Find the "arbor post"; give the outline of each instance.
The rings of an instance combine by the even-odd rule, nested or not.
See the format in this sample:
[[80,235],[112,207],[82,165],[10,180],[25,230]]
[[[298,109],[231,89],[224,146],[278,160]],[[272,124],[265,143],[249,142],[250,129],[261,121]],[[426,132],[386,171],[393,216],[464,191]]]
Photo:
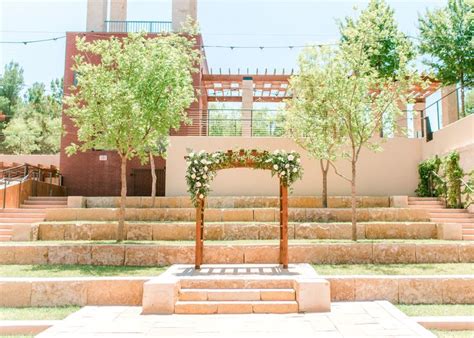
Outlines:
[[196,210],[196,234],[195,257],[195,268],[199,270],[202,263],[203,253],[203,245],[204,223],[204,211],[205,199],[199,199],[198,207],[197,205]]
[[288,187],[284,185],[282,179],[280,179],[280,263],[284,269],[288,269]]

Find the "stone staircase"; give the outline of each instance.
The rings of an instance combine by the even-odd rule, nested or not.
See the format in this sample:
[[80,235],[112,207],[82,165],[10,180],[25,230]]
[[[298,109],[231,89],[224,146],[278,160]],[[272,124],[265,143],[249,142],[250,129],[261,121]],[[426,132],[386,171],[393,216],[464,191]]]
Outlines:
[[45,209],[50,208],[67,208],[67,197],[29,197],[20,208],[14,208],[0,209],[0,241],[11,241],[16,233],[25,233],[25,238],[29,236],[31,224],[32,224],[44,221],[45,217]]
[[[182,280],[178,300],[175,305],[175,313],[182,314],[228,314],[251,313],[298,313],[298,304],[296,300],[296,293],[294,289],[288,285],[288,281],[273,281],[272,288],[265,288],[267,283],[256,283],[257,287],[243,288],[238,287],[234,288],[219,288],[219,283],[214,280],[199,280],[199,288],[194,288],[195,284],[190,281]],[[239,281],[227,280],[225,287],[239,284]]]
[[463,240],[474,240],[474,214],[470,213],[465,209],[447,209],[443,201],[442,201],[437,198],[417,197],[409,197],[408,203],[410,208],[421,209],[427,209],[431,222],[446,224],[457,223],[462,223],[462,236]]

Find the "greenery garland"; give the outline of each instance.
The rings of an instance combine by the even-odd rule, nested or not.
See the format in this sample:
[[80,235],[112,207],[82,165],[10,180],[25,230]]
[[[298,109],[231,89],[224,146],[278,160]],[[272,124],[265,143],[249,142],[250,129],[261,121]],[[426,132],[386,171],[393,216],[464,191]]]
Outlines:
[[185,157],[187,164],[187,168],[186,179],[190,195],[194,205],[198,205],[200,199],[207,197],[210,191],[210,183],[215,176],[217,171],[221,169],[240,167],[248,167],[256,169],[264,169],[271,170],[272,176],[278,176],[285,186],[290,186],[298,179],[302,177],[302,169],[300,155],[294,151],[287,152],[283,150],[276,150],[273,152],[253,150],[245,150],[241,150],[224,152],[220,151],[209,153],[203,150],[197,153],[192,151]]

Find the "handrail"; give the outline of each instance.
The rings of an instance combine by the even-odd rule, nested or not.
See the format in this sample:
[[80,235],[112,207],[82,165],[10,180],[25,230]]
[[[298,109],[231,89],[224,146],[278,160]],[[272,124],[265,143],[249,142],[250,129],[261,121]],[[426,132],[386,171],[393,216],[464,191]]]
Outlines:
[[468,189],[470,193],[474,193],[474,189],[466,182],[463,179],[463,178],[458,179],[460,180],[461,184],[465,186]]

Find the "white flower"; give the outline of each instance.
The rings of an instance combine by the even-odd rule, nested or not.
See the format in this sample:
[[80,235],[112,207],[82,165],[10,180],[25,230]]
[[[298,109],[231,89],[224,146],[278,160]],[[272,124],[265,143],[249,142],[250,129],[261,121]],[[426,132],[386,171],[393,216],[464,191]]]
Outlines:
[[279,151],[278,149],[274,151],[273,154],[276,155],[280,152]]
[[203,168],[205,173],[206,172],[208,171],[208,167],[206,166]]
[[298,170],[299,169],[295,167],[294,169],[293,167],[293,171],[295,174]]
[[205,150],[201,150],[199,153],[199,155],[203,155],[201,154],[205,153]]
[[279,174],[282,176],[286,175],[285,174],[285,171],[283,171]]
[[207,161],[204,159],[202,159],[201,162],[203,164],[207,164]]
[[288,169],[290,165],[287,163],[285,166],[285,168],[287,168]]
[[288,161],[293,161],[294,160],[294,156],[293,155],[289,155],[288,157]]
[[193,173],[191,176],[192,179],[195,179],[196,177],[195,173],[194,175]]
[[277,164],[276,164],[273,166],[274,170],[278,170],[279,168]]
[[200,199],[203,199],[204,197],[203,193],[202,195],[201,193],[199,196]]
[[196,160],[195,159],[194,164],[198,164],[198,161]]
[[201,187],[201,183],[199,181],[196,183],[196,187]]
[[213,153],[212,156],[214,158],[220,155],[218,154],[220,153]]
[[297,160],[297,163],[299,163],[301,162],[300,158],[297,158],[296,162]]
[[268,159],[264,162],[267,163],[268,163],[272,161],[272,159]]
[[205,174],[201,177],[203,177],[203,179],[207,179],[207,175]]
[[191,158],[195,156],[195,154],[196,153],[192,152],[189,154],[190,159]]
[[196,170],[193,166],[192,170],[195,174]]

